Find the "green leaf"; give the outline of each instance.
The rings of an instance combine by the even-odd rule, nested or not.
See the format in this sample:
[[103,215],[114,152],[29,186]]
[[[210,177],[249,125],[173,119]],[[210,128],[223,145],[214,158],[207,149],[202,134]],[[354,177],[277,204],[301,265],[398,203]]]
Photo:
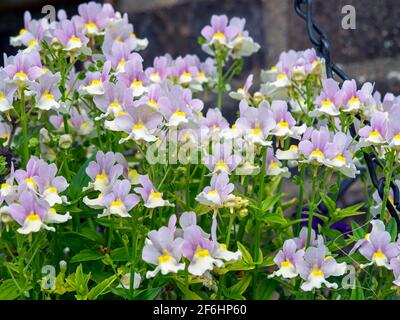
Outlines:
[[110,255],[112,260],[118,262],[125,261],[129,261],[129,256],[128,258],[127,253],[125,247],[120,247],[122,248],[117,248],[112,250]]
[[323,202],[327,208],[329,213],[330,214],[334,213],[336,209],[336,204],[334,200],[332,199],[326,194],[322,192],[320,192],[320,196]]
[[397,233],[397,224],[394,218],[391,218],[386,228],[386,231],[390,233],[392,242],[393,241],[396,241]]
[[275,264],[274,260],[274,256],[269,256],[271,257],[268,257],[262,262],[261,267],[269,267],[274,265]]
[[276,194],[263,201],[262,200],[262,205],[261,207],[263,212],[268,211],[273,208],[278,201],[279,201],[282,196],[282,193],[280,192]]
[[84,249],[74,256],[72,258],[70,262],[73,263],[75,263],[89,261],[101,260],[103,257],[103,255],[99,252],[89,249]]
[[363,228],[357,223],[355,221],[351,221],[352,231],[354,237],[355,235],[356,239],[357,240],[362,239],[364,238],[366,233],[365,232]]
[[262,221],[263,221],[269,224],[284,225],[288,224],[287,223],[287,221],[283,216],[276,214],[267,214],[262,217]]
[[20,296],[20,293],[18,288],[15,282],[11,279],[6,279],[0,286],[0,300],[14,300]]
[[230,293],[234,294],[233,295],[237,294],[238,295],[243,295],[243,294],[246,290],[250,284],[252,279],[252,274],[250,273],[246,273],[244,277],[238,282],[236,284],[229,288]]
[[356,288],[352,289],[350,300],[364,300],[365,298],[364,294],[363,289],[358,279],[356,279],[355,282],[355,287]]
[[253,259],[251,255],[247,249],[239,242],[237,242],[237,245],[242,254],[243,260],[245,262],[250,265],[253,265],[254,263]]
[[85,300],[87,299],[88,289],[88,283],[90,279],[90,273],[88,274],[84,274],[83,271],[81,263],[77,268],[75,274],[74,280],[74,284],[75,290],[77,294],[76,295],[77,300]]
[[194,292],[187,288],[185,286],[180,280],[177,280],[176,283],[181,292],[184,294],[184,299],[187,300],[203,300],[201,297]]
[[96,300],[99,296],[104,294],[111,290],[109,288],[113,282],[117,279],[117,276],[115,275],[110,276],[112,277],[107,278],[98,284],[90,290],[87,296],[87,299],[90,300]]
[[69,198],[71,199],[75,199],[79,197],[82,192],[82,188],[88,185],[88,184],[90,180],[89,176],[86,173],[86,169],[88,165],[91,161],[95,159],[96,154],[94,154],[94,155],[85,161],[76,174],[72,179],[71,184],[68,190]]
[[229,271],[242,271],[251,270],[255,268],[255,265],[251,265],[242,260],[238,260],[233,263],[229,264],[228,264],[223,268],[218,269],[219,274],[223,274]]
[[333,216],[330,222],[330,224],[332,224],[345,218],[352,216],[364,214],[366,213],[358,210],[365,205],[363,204],[365,203],[361,203],[343,209],[337,208],[333,214]]

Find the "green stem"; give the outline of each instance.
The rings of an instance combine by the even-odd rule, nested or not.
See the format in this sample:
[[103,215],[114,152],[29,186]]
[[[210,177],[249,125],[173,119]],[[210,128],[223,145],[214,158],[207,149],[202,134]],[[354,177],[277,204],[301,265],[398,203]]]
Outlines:
[[228,226],[226,239],[225,243],[227,247],[228,249],[229,247],[229,245],[231,233],[232,227],[235,219],[235,215],[234,213],[230,213],[229,219],[229,223]]
[[23,166],[25,167],[27,163],[29,158],[28,139],[28,126],[26,114],[25,98],[24,94],[24,90],[22,87],[20,90],[20,118],[22,130],[23,140],[22,161]]
[[131,229],[132,239],[132,253],[131,266],[130,275],[131,273],[130,282],[130,289],[131,293],[133,291],[134,281],[134,276],[136,260],[136,254],[137,236],[137,232],[136,228],[137,228],[136,214],[137,213],[133,212],[131,221],[132,221]]
[[216,58],[217,62],[217,66],[218,80],[217,90],[218,88],[217,106],[220,111],[222,108],[222,102],[223,84],[223,61],[219,55],[218,54]]
[[[303,206],[304,187],[305,171],[305,166],[301,166],[300,171],[300,182],[298,196],[298,202],[297,206],[296,219],[301,219],[302,212]],[[296,226],[296,235],[300,230],[300,224]]]
[[308,248],[310,244],[311,238],[312,225],[314,209],[316,196],[317,191],[316,184],[318,168],[316,167],[314,168],[313,169],[312,181],[311,200],[309,206],[308,228],[307,237],[306,248]]
[[383,195],[381,211],[380,216],[381,220],[383,220],[385,214],[387,201],[389,196],[390,185],[392,174],[394,161],[395,157],[395,152],[391,151],[387,153],[386,176],[384,188],[384,195]]

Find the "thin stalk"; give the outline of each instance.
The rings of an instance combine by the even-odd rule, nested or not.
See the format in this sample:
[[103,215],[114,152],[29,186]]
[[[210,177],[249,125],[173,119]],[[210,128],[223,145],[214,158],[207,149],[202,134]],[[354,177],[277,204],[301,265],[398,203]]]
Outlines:
[[[304,187],[305,171],[305,166],[301,166],[300,171],[300,182],[298,196],[298,202],[297,206],[296,219],[301,219],[302,212],[303,206]],[[296,235],[300,230],[300,224],[296,226]]]
[[384,189],[384,193],[382,201],[381,211],[380,216],[381,220],[383,220],[386,209],[386,206],[389,194],[391,178],[392,177],[393,167],[395,156],[394,152],[390,151],[387,155],[387,169],[385,182]]
[[317,168],[313,169],[312,181],[311,200],[309,206],[308,228],[306,247],[308,248],[310,244],[311,238],[312,225],[314,210],[315,202],[317,191],[316,184],[318,168],[316,167]]
[[22,130],[23,140],[22,161],[23,166],[25,167],[27,163],[29,158],[28,139],[28,126],[26,114],[25,98],[24,94],[24,90],[22,87],[20,90],[20,119]]
[[217,91],[218,89],[217,106],[220,111],[222,108],[222,102],[223,84],[223,60],[220,58],[222,57],[218,55],[217,58],[217,68],[218,78]]

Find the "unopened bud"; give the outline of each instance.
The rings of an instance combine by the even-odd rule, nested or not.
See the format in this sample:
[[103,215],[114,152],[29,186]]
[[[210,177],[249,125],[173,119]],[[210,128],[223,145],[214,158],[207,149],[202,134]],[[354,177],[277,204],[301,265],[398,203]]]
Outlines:
[[67,269],[67,262],[65,260],[61,260],[59,263],[60,271],[63,273],[65,273]]
[[71,147],[72,143],[72,136],[69,134],[65,134],[61,136],[60,135],[59,143],[59,147],[63,149],[67,149]]

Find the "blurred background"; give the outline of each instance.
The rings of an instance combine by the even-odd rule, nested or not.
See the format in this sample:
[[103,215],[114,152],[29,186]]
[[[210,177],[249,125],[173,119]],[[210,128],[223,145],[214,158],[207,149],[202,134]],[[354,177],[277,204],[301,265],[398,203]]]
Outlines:
[[[291,49],[302,50],[311,47],[307,34],[305,22],[294,13],[294,0],[114,0],[109,2],[121,13],[127,12],[138,37],[147,37],[149,41],[148,49],[140,52],[144,59],[146,67],[152,64],[154,58],[167,52],[174,57],[190,53],[199,55],[202,60],[207,57],[196,42],[203,26],[209,23],[212,14],[226,14],[230,17],[236,16],[247,18],[246,28],[255,41],[261,45],[261,49],[250,58],[246,58],[243,72],[232,84],[234,90],[242,85],[249,73],[254,73],[256,84],[255,89],[258,89],[259,71],[274,65],[278,58],[280,52]],[[399,0],[314,0],[314,18],[328,35],[330,41],[333,61],[341,67],[352,77],[361,82],[370,81],[375,83],[375,88],[381,92],[392,92],[396,95],[400,94],[400,9]],[[34,18],[44,16],[41,12],[43,5],[53,5],[57,10],[65,8],[69,17],[77,12],[77,6],[84,1],[64,0],[0,0],[0,51],[15,55],[16,49],[9,45],[9,37],[17,34],[23,24],[23,12],[28,9]],[[353,5],[356,10],[356,30],[344,30],[341,23],[344,16],[341,12],[344,5]],[[237,101],[224,97],[223,114],[232,121],[238,106]],[[353,188],[351,203],[355,198],[363,199],[364,195],[359,189]],[[212,95],[205,103],[207,107],[215,107]]]
[[[249,73],[254,73],[256,85],[253,89],[258,89],[259,71],[274,65],[281,51],[292,49],[301,50],[311,47],[307,34],[305,22],[297,16],[294,10],[294,0],[107,0],[121,13],[127,12],[130,20],[138,37],[147,37],[149,41],[148,49],[140,52],[144,59],[146,67],[152,64],[154,58],[167,52],[174,57],[187,54],[198,54],[203,61],[207,56],[197,44],[197,39],[203,26],[209,23],[212,14],[225,14],[229,17],[237,16],[246,18],[246,28],[254,39],[261,45],[261,49],[254,55],[245,59],[244,69],[240,77],[235,78],[231,86],[235,89],[242,85]],[[314,0],[313,9],[315,19],[328,35],[330,41],[333,61],[343,68],[349,75],[361,83],[367,81],[375,82],[375,88],[382,93],[389,92],[400,94],[400,18],[399,0],[336,0],[330,1]],[[57,10],[65,9],[69,17],[77,12],[77,6],[84,1],[64,0],[0,0],[0,51],[15,55],[17,49],[9,46],[9,37],[17,34],[23,24],[23,12],[28,9],[34,18],[40,18],[42,7],[46,5],[53,5]],[[341,12],[344,5],[353,5],[356,11],[356,30],[344,30],[341,23],[344,16]],[[224,102],[224,114],[229,120],[233,120],[238,103],[226,96]],[[206,107],[214,107],[212,96],[206,102]]]

